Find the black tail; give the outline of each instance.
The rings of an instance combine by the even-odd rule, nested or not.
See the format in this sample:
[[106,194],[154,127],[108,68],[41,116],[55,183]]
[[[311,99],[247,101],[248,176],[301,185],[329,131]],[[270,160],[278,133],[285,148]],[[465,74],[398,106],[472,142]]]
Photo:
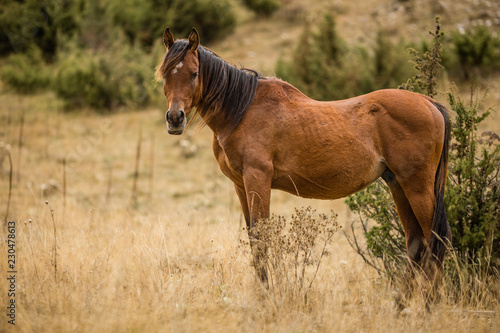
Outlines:
[[444,106],[434,101],[433,100],[433,105],[440,111],[443,116],[445,123],[445,136],[440,161],[436,172],[434,189],[435,197],[435,205],[432,228],[433,234],[429,246],[433,256],[441,263],[442,263],[446,249],[451,243],[452,237],[446,214],[444,199],[444,191],[447,178],[448,162],[448,154],[450,135],[450,123],[447,110]]

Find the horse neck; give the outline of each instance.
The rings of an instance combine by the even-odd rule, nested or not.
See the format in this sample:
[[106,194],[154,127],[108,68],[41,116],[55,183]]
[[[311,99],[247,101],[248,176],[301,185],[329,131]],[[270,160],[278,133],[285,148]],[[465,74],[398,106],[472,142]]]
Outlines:
[[248,107],[252,103],[256,93],[258,78],[254,75],[239,69],[229,64],[209,51],[203,50],[199,57],[200,63],[200,74],[202,82],[202,94],[197,110],[203,120],[212,130],[218,137],[227,137],[235,130],[242,118]]

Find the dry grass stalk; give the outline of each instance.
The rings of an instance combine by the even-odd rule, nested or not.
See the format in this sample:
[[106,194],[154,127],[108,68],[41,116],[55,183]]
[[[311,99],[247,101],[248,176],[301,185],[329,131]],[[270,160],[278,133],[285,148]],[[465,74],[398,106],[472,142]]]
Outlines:
[[142,126],[139,132],[139,135],[136,148],[135,167],[133,177],[133,184],[132,189],[131,204],[134,208],[137,204],[137,187],[139,176],[140,158],[141,154],[142,138]]
[[4,150],[9,162],[9,182],[8,197],[6,206],[6,210],[4,218],[4,222],[7,223],[9,214],[10,205],[12,193],[12,185],[13,171],[12,158],[10,152],[10,148],[11,147],[8,146],[4,147],[0,147]]
[[63,221],[65,221],[66,214],[67,192],[67,186],[66,167],[66,157],[64,157],[62,161],[63,169]]
[[154,132],[151,136],[150,146],[149,157],[149,194],[151,200],[153,198],[154,186],[154,173],[155,153],[155,141]]
[[112,162],[110,162],[108,168],[108,177],[107,188],[105,197],[105,201],[106,205],[108,205],[111,197],[112,185],[112,180],[113,166]]
[[18,165],[17,176],[17,182],[19,185],[21,178],[21,160],[23,144],[23,138],[24,126],[25,114],[24,109],[23,109],[21,114],[19,131],[18,144],[18,160],[17,167]]
[[47,206],[48,206],[50,211],[53,229],[53,235],[54,239],[53,248],[53,256],[54,276],[54,280],[57,284],[58,278],[58,274],[57,253],[57,232],[56,223],[54,215],[54,212],[51,206],[47,200],[46,202],[45,202]]
[[292,303],[307,304],[308,296],[319,270],[322,259],[328,254],[327,248],[331,243],[334,235],[340,227],[337,222],[337,215],[333,213],[329,216],[321,214],[316,218],[315,211],[310,207],[303,209],[295,209],[295,213],[291,218],[289,226],[284,216],[272,216],[269,220],[259,220],[253,229],[254,234],[258,239],[257,247],[265,253],[264,258],[269,277],[270,292],[279,295],[280,301],[285,300]]

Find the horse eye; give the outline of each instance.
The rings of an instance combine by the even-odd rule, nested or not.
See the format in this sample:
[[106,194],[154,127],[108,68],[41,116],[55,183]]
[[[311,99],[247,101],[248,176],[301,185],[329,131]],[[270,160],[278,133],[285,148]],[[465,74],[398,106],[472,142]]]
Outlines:
[[198,76],[198,72],[194,72],[196,73],[192,74],[191,79],[193,80]]

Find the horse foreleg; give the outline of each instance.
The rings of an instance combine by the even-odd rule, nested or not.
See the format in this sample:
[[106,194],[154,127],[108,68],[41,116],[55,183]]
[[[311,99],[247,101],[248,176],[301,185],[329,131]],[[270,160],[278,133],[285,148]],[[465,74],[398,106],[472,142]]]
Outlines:
[[255,267],[257,276],[264,285],[268,286],[268,277],[266,267],[266,257],[267,249],[266,244],[263,244],[254,228],[256,222],[258,218],[265,218],[269,217],[269,203],[267,203],[267,215],[262,206],[266,204],[262,201],[262,197],[256,192],[250,190],[248,196],[246,190],[236,185],[235,186],[236,192],[240,201],[240,202],[245,219],[248,235],[251,248],[254,268]]

